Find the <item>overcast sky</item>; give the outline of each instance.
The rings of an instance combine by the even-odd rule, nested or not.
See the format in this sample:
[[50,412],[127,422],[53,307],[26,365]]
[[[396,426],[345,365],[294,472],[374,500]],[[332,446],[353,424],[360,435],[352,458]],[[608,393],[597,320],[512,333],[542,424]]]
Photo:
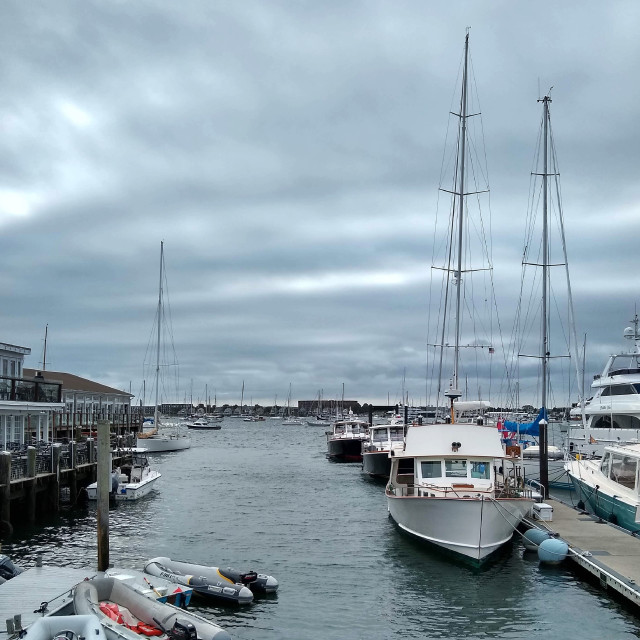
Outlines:
[[552,86],[552,121],[560,168],[566,230],[579,339],[587,334],[587,379],[600,370],[608,353],[622,345],[622,334],[639,302],[637,255],[639,212],[640,3],[633,1],[504,2],[396,0],[383,1],[53,0],[6,0],[0,9],[0,340],[33,349],[24,365],[39,368],[48,323],[47,369],[74,373],[139,395],[156,306],[160,240],[164,239],[169,299],[182,398],[217,394],[218,402],[238,402],[244,379],[246,402],[283,402],[291,382],[293,399],[339,396],[374,402],[398,401],[404,372],[413,402],[425,401],[428,291],[439,180],[450,112],[456,103],[465,32],[469,26],[474,74],[480,101],[491,196],[493,256],[503,332],[509,337],[517,300],[528,191],[541,114],[538,98]]

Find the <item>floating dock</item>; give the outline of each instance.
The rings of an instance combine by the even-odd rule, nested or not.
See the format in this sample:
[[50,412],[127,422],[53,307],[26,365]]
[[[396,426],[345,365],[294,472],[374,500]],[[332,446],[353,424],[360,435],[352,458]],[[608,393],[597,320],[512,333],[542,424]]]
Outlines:
[[556,499],[548,499],[544,501],[553,507],[552,520],[546,521],[530,518],[524,521],[526,526],[549,531],[569,544],[569,552],[567,559],[577,564],[597,579],[605,590],[613,590],[629,602],[640,607],[640,539],[628,531],[616,526],[586,512],[570,506]]
[[7,627],[9,622],[15,625],[16,631],[28,626],[44,615],[73,615],[73,587],[86,578],[90,578],[96,575],[97,571],[64,567],[41,566],[28,569],[0,585],[0,639],[9,635]]

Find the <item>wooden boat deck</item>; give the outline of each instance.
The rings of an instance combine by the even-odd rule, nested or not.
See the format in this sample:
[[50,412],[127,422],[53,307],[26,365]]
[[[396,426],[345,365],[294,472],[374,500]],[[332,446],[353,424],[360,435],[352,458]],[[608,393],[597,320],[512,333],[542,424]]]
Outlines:
[[89,569],[78,569],[63,567],[40,566],[28,569],[21,574],[0,585],[0,635],[4,635],[6,631],[5,621],[21,615],[21,627],[26,628],[44,614],[35,612],[45,603],[47,603],[45,614],[49,615],[53,614],[64,615],[72,614],[72,588],[78,583],[89,577],[96,575],[97,571]]
[[612,589],[630,602],[640,606],[640,539],[629,532],[555,499],[546,499],[545,502],[553,507],[552,521],[548,522],[535,519],[526,519],[526,526],[549,530],[556,534],[569,545],[569,559],[597,578],[605,590]]

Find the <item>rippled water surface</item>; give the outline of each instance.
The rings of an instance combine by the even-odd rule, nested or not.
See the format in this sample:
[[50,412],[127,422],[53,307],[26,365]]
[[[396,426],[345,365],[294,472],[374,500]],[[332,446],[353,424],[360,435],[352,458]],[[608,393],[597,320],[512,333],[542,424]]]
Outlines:
[[[258,570],[275,576],[281,584],[277,596],[258,599],[243,608],[211,606],[198,599],[192,608],[216,620],[236,639],[321,639],[526,638],[634,638],[640,636],[640,624],[633,612],[575,576],[568,567],[545,568],[515,540],[489,567],[476,571],[450,561],[401,534],[388,519],[383,484],[365,479],[358,464],[334,464],[325,459],[326,441],[322,427],[284,426],[273,420],[256,423],[227,419],[220,431],[192,432],[192,449],[152,456],[151,462],[162,474],[155,493],[136,503],[119,504],[110,513],[110,563],[141,569],[145,559],[160,555],[198,563]],[[34,529],[18,529],[1,550],[23,566],[33,566],[37,552],[43,553],[45,563],[81,567],[97,565],[95,507],[75,507],[44,526]]]

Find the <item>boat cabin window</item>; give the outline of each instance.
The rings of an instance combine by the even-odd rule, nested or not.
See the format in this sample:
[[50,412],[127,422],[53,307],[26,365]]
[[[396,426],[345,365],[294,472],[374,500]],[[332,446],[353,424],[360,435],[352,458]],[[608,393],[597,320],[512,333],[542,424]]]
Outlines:
[[453,478],[467,478],[467,463],[466,459],[461,459],[457,460],[455,459],[453,460],[445,460],[445,465],[446,477]]
[[442,477],[442,464],[440,460],[435,461],[421,461],[421,476],[423,479],[438,478]]
[[484,461],[471,461],[471,477],[481,479],[490,479],[490,464]]
[[611,429],[609,428],[620,429],[633,429],[637,430],[640,429],[640,420],[635,416],[614,414],[613,416],[607,415],[598,417],[593,421],[592,428]]
[[387,429],[373,429],[371,436],[372,442],[385,442],[387,439]]
[[629,456],[625,456],[614,452],[611,456],[611,468],[609,476],[614,481],[623,486],[631,489],[635,489],[635,485],[637,466],[637,459]]
[[390,440],[393,442],[402,442],[404,438],[404,427],[395,427],[390,429]]
[[636,390],[633,385],[625,384],[619,385],[612,385],[604,388],[601,393],[601,397],[603,396],[618,395],[629,395],[636,394]]
[[344,434],[345,432],[345,426],[343,425],[336,425],[334,431],[335,434],[337,435]]

